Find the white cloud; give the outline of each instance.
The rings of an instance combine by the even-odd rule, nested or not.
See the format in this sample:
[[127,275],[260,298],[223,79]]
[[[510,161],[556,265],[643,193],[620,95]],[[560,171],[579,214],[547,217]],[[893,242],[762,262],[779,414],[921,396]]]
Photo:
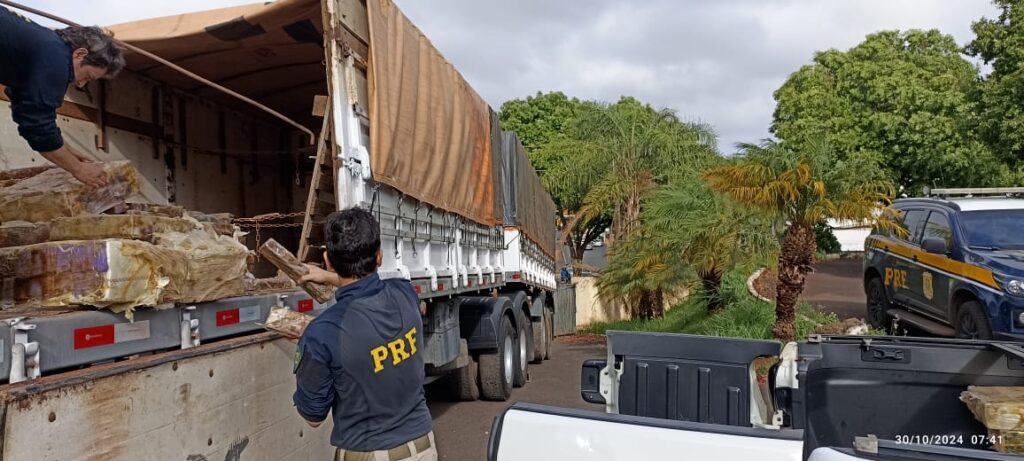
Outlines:
[[[999,11],[987,0],[715,0],[646,0],[638,3],[607,0],[397,0],[398,4],[490,104],[497,108],[505,100],[544,91],[561,90],[572,96],[612,101],[625,94],[678,111],[685,118],[704,120],[714,126],[726,151],[735,143],[766,138],[774,105],[772,94],[791,72],[810,61],[815,51],[833,48],[846,49],[859,43],[866,34],[885,29],[936,28],[955,37],[962,45],[973,37],[969,24],[982,16],[995,17]],[[152,0],[148,1],[100,0],[73,3],[66,0],[24,0],[28,4],[87,24],[108,24],[248,3],[252,0]]]
[[682,117],[710,122],[719,134],[723,151],[731,151],[734,143],[755,141],[767,137],[774,104],[772,94],[792,72],[811,60],[815,51],[832,48],[847,49],[862,41],[867,34],[886,29],[937,28],[963,44],[974,37],[969,25],[980,17],[998,15],[997,9],[987,0],[859,0],[829,1],[801,0],[647,0],[643,2],[617,2],[604,0],[551,2],[559,5],[556,11],[540,0],[504,1],[496,0],[398,0],[399,5],[493,106],[498,107],[504,100],[557,89],[573,96],[611,101],[624,94],[677,110]]

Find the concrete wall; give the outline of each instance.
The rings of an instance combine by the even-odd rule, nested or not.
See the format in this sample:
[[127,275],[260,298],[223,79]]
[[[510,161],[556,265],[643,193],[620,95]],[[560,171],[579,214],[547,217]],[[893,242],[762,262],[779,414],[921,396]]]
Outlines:
[[[583,327],[597,323],[605,323],[622,321],[631,319],[630,311],[624,302],[603,300],[599,297],[596,283],[598,277],[582,276],[573,277],[576,290],[576,320],[577,328]],[[665,310],[667,311],[673,306],[685,300],[690,294],[690,289],[684,289],[676,293],[670,293],[665,295]]]
[[833,232],[837,239],[843,252],[863,252],[865,239],[870,235],[871,229],[869,228],[862,227],[858,228],[834,229]]
[[630,319],[629,311],[623,303],[602,301],[599,296],[596,284],[598,278],[594,277],[579,276],[572,278],[576,288],[576,323],[578,328],[597,323],[605,323],[626,320]]

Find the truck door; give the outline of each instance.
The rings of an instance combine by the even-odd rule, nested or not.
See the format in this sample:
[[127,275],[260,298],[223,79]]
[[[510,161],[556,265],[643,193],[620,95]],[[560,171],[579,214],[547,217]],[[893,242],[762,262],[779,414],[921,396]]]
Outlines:
[[[952,280],[948,273],[950,258],[948,254],[937,254],[925,253],[922,249],[922,254],[918,257],[917,268],[909,283],[909,291],[916,307],[929,314],[938,318],[946,320],[948,311],[949,293]],[[946,248],[953,250],[953,239],[949,219],[944,212],[937,211],[931,211],[923,228],[921,241],[927,238],[936,238],[943,239],[946,243]]]
[[897,236],[898,242],[886,249],[888,254],[888,263],[884,269],[883,281],[890,296],[890,299],[902,304],[918,307],[916,300],[911,290],[911,280],[919,278],[920,274],[915,256],[919,251],[920,236],[929,212],[921,209],[910,209],[905,212],[902,224],[906,231],[905,235]]

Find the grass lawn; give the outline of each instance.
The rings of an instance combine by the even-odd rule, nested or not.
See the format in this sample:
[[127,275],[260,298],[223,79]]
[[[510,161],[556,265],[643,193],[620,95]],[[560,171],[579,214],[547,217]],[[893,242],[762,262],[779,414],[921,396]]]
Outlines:
[[[686,301],[671,308],[662,319],[648,320],[634,320],[592,325],[584,328],[582,332],[587,333],[603,334],[609,330],[664,332],[760,339],[772,339],[771,328],[774,321],[774,306],[754,298],[747,290],[746,285],[747,270],[737,270],[726,275],[723,280],[722,295],[725,307],[716,315],[709,315],[704,300],[698,295],[692,296]],[[835,314],[825,313],[810,305],[800,304],[797,308],[797,334],[802,339],[812,332],[817,324],[826,324],[839,321]]]

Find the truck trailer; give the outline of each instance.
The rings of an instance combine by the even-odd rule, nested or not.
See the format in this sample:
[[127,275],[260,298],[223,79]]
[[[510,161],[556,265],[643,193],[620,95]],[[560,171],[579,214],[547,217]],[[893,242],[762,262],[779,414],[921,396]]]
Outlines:
[[[117,37],[261,104],[261,108],[211,88],[145,56],[128,52],[128,68],[115,79],[70,90],[57,118],[67,142],[105,162],[129,159],[139,173],[142,199],[147,203],[177,205],[202,212],[234,214],[252,251],[270,237],[295,250],[304,261],[318,262],[324,217],[332,211],[356,206],[370,209],[380,222],[384,259],[380,276],[408,279],[424,304],[424,353],[428,381],[444,379],[459,399],[505,400],[528,380],[528,364],[548,358],[556,313],[574,308],[556,304],[555,290],[556,253],[555,206],[514,135],[500,132],[496,114],[390,0],[282,0],[109,26]],[[297,288],[267,288],[207,302],[136,307],[132,317],[86,306],[18,306],[0,311],[0,460],[124,459],[129,460],[303,460],[333,457],[329,423],[312,430],[292,408],[294,344],[260,326],[275,306],[315,314],[328,307]],[[0,102],[0,171],[42,166],[43,162],[16,133],[7,102]],[[251,269],[256,278],[273,276],[275,268],[261,261]],[[14,285],[15,281],[0,264],[0,281]]]

